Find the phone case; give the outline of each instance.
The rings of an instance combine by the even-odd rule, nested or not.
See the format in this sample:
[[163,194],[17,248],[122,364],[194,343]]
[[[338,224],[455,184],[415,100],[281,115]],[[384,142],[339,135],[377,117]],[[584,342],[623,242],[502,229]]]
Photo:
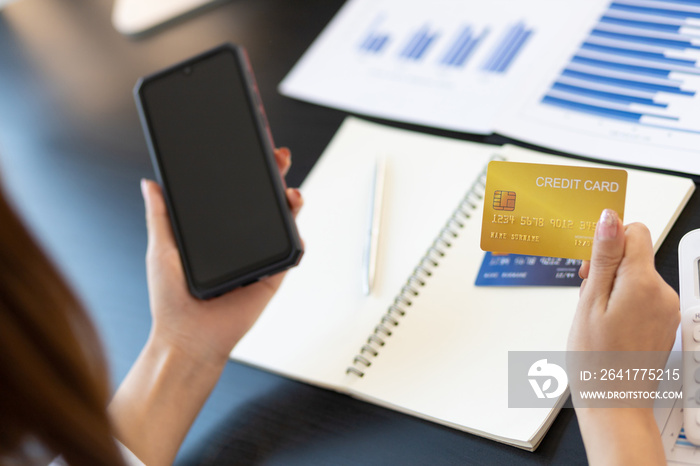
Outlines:
[[[235,44],[226,43],[138,80],[133,91],[140,119],[157,180],[163,189],[165,200],[191,294],[200,299],[208,299],[225,293],[235,288],[253,283],[263,278],[283,271],[298,264],[303,254],[303,247],[285,195],[285,183],[278,171],[274,157],[274,143],[250,62],[244,48]],[[143,101],[141,91],[145,85],[165,75],[190,66],[194,66],[200,61],[220,53],[231,53],[240,65],[248,96],[252,101],[253,114],[269,172],[288,236],[290,247],[289,255],[283,259],[239,276],[223,280],[219,283],[203,286],[195,283],[184,249],[184,243],[178,225],[173,221],[174,211],[166,180],[163,177],[156,145],[150,129],[148,113]]]

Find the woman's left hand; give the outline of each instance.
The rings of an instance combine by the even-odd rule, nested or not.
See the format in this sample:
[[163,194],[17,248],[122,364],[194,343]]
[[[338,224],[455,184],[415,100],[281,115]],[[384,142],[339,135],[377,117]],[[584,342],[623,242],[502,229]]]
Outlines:
[[[151,337],[185,352],[208,363],[223,364],[234,346],[252,326],[280,285],[285,273],[275,275],[209,300],[201,300],[192,296],[188,289],[179,253],[174,238],[161,189],[156,182],[144,180],[141,185],[145,201],[148,232],[148,246],[146,258],[148,283],[150,294],[150,304],[153,320]],[[275,156],[281,177],[285,176],[291,164],[290,151],[285,148],[275,149]],[[289,205],[295,217],[303,203],[300,192],[293,188],[287,188],[286,193]]]

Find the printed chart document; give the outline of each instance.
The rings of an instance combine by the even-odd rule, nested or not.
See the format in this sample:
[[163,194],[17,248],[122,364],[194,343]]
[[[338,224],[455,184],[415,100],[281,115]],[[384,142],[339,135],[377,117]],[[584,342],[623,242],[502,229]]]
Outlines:
[[686,1],[624,0],[531,1],[495,0],[487,2],[451,0],[349,0],[280,85],[282,94],[367,115],[460,131],[478,133],[498,133],[543,146],[593,158],[700,175],[700,17],[700,4]]
[[700,447],[691,443],[686,439],[683,428],[683,423],[682,400],[677,400],[673,409],[668,410],[668,416],[665,420],[665,424],[661,434],[667,460],[669,466],[696,465],[700,465]]
[[[289,271],[280,289],[252,329],[233,350],[232,357],[240,361],[438,423],[529,450],[536,449],[560,408],[508,408],[508,351],[563,351],[578,298],[578,287],[478,287],[474,284],[485,254],[479,246],[483,201],[484,170],[492,156],[515,161],[579,165],[583,162],[507,146],[489,146],[395,129],[351,118],[344,123],[303,184],[305,205],[296,222],[307,247],[301,265]],[[629,170],[625,221],[641,221],[648,226],[657,249],[695,187],[691,179]],[[384,157],[387,163],[375,285],[371,295],[364,296],[362,284],[368,215],[376,157]]]
[[281,84],[281,92],[290,96],[359,113],[466,132],[489,133],[493,131],[498,115],[511,105],[514,94],[530,87],[529,81],[538,74],[542,62],[562,53],[567,43],[572,47],[594,17],[592,4],[601,4],[598,0],[577,2],[554,0],[492,0],[486,1],[442,0],[350,0],[341,10]]
[[700,44],[700,4],[687,2],[626,0],[612,2],[605,6],[563,62],[542,60],[542,66],[550,65],[545,78],[522,94],[527,98],[515,109],[503,114],[496,130],[512,137],[568,152],[629,164],[700,174]]
[[[683,400],[678,398],[672,407],[660,400],[655,403],[654,414],[660,433],[668,466],[700,465],[700,448],[687,440],[683,427]],[[680,325],[676,335],[676,340],[666,365],[666,370],[674,370],[682,371],[682,355],[681,330]],[[675,381],[667,379],[659,383],[658,391],[681,391],[682,387],[681,380]]]

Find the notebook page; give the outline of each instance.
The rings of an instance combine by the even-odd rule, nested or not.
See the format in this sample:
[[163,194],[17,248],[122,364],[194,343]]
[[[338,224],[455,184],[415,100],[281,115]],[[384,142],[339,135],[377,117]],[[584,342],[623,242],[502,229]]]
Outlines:
[[[347,363],[359,349],[358,345],[372,331],[439,228],[450,214],[456,200],[463,196],[475,178],[483,169],[493,147],[394,129],[348,117],[302,186],[305,204],[298,218],[298,225],[306,249],[300,265],[289,272],[281,288],[255,325],[232,352],[234,359],[315,384],[337,389],[343,380]],[[369,297],[362,295],[363,254],[367,238],[368,212],[376,156],[387,156],[387,169],[377,270],[373,294]]]
[[[473,284],[484,254],[480,247],[481,207],[460,233],[460,237],[433,272],[394,332],[361,379],[354,378],[352,391],[386,405],[478,434],[523,446],[536,442],[542,426],[547,424],[550,410],[507,408],[507,351],[565,351],[567,337],[578,299],[578,288],[555,287],[477,288]],[[688,179],[629,170],[625,222],[640,221],[649,226],[656,248],[694,189],[693,183]],[[548,156],[517,148],[507,147],[498,152],[510,160],[564,164],[586,164],[579,161]]]

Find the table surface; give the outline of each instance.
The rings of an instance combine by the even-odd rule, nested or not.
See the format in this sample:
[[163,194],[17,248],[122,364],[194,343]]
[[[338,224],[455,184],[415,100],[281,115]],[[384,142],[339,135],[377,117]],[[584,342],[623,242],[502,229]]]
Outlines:
[[[226,41],[242,44],[248,49],[277,145],[291,147],[295,163],[286,181],[293,187],[300,184],[339,126],[346,113],[289,99],[277,93],[277,85],[340,7],[344,0],[309,0],[302,2],[275,0],[231,0],[137,40],[121,36],[110,26],[111,2],[88,0],[21,0],[0,11],[0,172],[5,186],[25,218],[91,311],[104,340],[114,384],[123,379],[146,339],[150,324],[144,262],[146,234],[138,180],[153,174],[131,93],[136,78]],[[230,361],[182,448],[176,464],[332,464],[336,465],[409,464],[586,464],[586,459],[575,414],[570,408],[562,410],[538,450],[532,454]],[[657,267],[668,282],[677,288],[677,244],[683,233],[700,226],[700,196],[694,195],[657,255]],[[397,126],[482,142],[503,142],[497,136],[487,138],[405,125]]]

